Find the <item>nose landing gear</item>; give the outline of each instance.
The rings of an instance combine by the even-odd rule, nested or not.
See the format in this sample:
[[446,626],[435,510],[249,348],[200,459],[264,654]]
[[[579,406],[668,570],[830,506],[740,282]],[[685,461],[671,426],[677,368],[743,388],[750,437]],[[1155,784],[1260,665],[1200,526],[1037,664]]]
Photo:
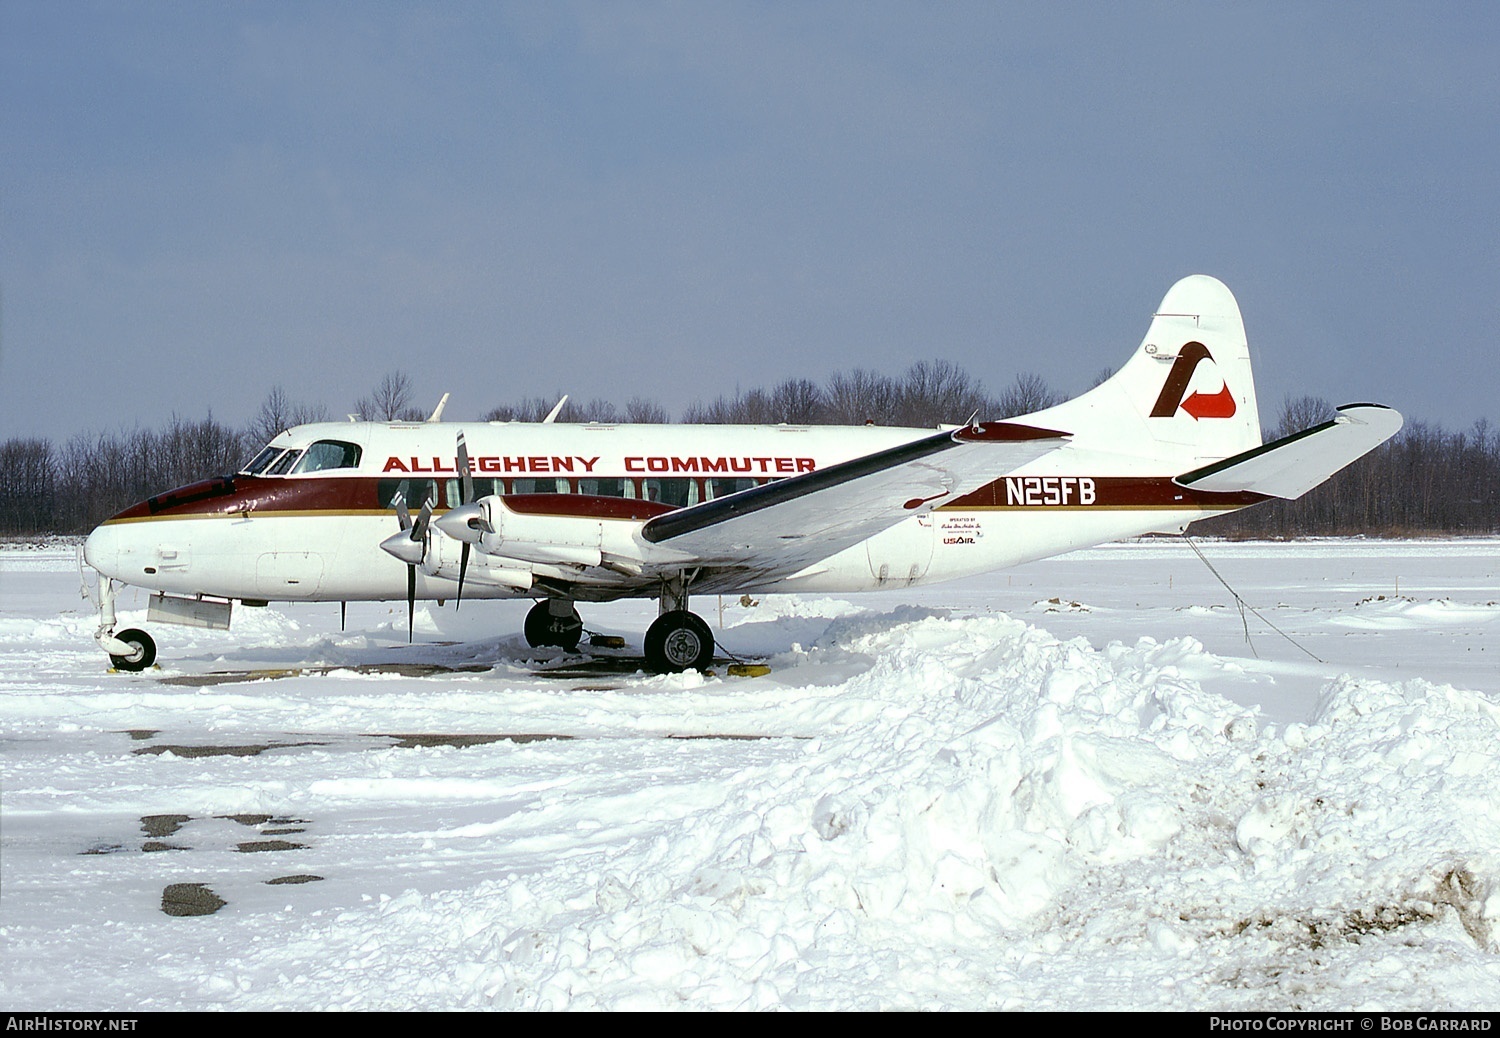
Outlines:
[[108,652],[113,665],[117,670],[134,672],[148,669],[156,660],[156,645],[150,635],[140,629],[129,629],[114,636],[114,640],[129,647],[130,652],[118,655],[113,651]]
[[157,650],[154,640],[144,631],[137,629],[128,629],[118,634],[114,634],[115,616],[113,580],[100,574],[98,586],[99,590],[100,624],[94,637],[109,656],[115,669],[122,671],[137,672],[147,669],[155,662]]

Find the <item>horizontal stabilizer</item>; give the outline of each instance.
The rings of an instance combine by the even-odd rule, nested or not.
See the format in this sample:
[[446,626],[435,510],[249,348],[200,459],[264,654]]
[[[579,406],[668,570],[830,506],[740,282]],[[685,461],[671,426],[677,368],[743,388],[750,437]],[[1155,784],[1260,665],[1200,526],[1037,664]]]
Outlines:
[[1402,416],[1391,408],[1374,404],[1351,404],[1339,408],[1337,417],[1316,426],[1174,478],[1175,484],[1209,492],[1252,492],[1285,499],[1297,499],[1397,433],[1403,424]]

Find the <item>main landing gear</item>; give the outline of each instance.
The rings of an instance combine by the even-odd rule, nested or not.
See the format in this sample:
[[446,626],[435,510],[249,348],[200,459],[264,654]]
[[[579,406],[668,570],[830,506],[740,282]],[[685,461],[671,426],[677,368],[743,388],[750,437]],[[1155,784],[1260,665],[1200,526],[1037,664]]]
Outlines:
[[648,628],[643,642],[648,668],[657,673],[675,673],[690,670],[704,670],[713,662],[714,638],[706,622],[692,612],[683,609],[664,612]]
[[547,599],[536,604],[528,613],[524,622],[524,636],[531,647],[560,647],[567,651],[575,650],[581,639],[583,628],[582,620],[572,602],[564,599]]
[[[657,673],[677,673],[689,670],[704,670],[712,664],[715,642],[712,631],[702,618],[688,610],[685,582],[678,578],[663,584],[660,614],[647,630],[643,641],[647,669]],[[533,647],[552,646],[571,651],[580,643],[583,630],[582,622],[572,602],[564,599],[548,599],[538,603],[528,612],[523,626],[527,643]]]

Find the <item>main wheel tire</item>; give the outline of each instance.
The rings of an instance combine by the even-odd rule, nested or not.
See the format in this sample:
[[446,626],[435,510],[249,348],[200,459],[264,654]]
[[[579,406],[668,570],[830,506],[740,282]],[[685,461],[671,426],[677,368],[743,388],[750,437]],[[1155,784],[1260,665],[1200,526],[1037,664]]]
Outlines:
[[575,650],[581,639],[583,631],[582,619],[574,608],[565,616],[556,616],[551,613],[548,601],[542,601],[534,605],[525,618],[523,630],[528,644],[533,647],[559,647],[569,651]]
[[140,629],[129,629],[114,636],[119,640],[135,647],[134,651],[127,655],[109,655],[113,665],[117,670],[134,672],[144,670],[152,665],[156,658],[156,645],[150,635]]
[[712,664],[715,641],[708,624],[695,614],[685,610],[674,610],[661,615],[647,630],[644,641],[645,654],[648,668],[656,673],[677,673],[689,670],[703,670]]

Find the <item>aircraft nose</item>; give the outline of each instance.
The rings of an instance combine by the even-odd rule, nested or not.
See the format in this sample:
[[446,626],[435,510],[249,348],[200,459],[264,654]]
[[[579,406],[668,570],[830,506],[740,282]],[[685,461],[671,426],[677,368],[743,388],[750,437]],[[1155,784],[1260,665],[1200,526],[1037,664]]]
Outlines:
[[93,530],[86,539],[84,546],[84,557],[88,564],[99,572],[112,577],[119,577],[120,544],[119,529],[113,526],[101,525]]

